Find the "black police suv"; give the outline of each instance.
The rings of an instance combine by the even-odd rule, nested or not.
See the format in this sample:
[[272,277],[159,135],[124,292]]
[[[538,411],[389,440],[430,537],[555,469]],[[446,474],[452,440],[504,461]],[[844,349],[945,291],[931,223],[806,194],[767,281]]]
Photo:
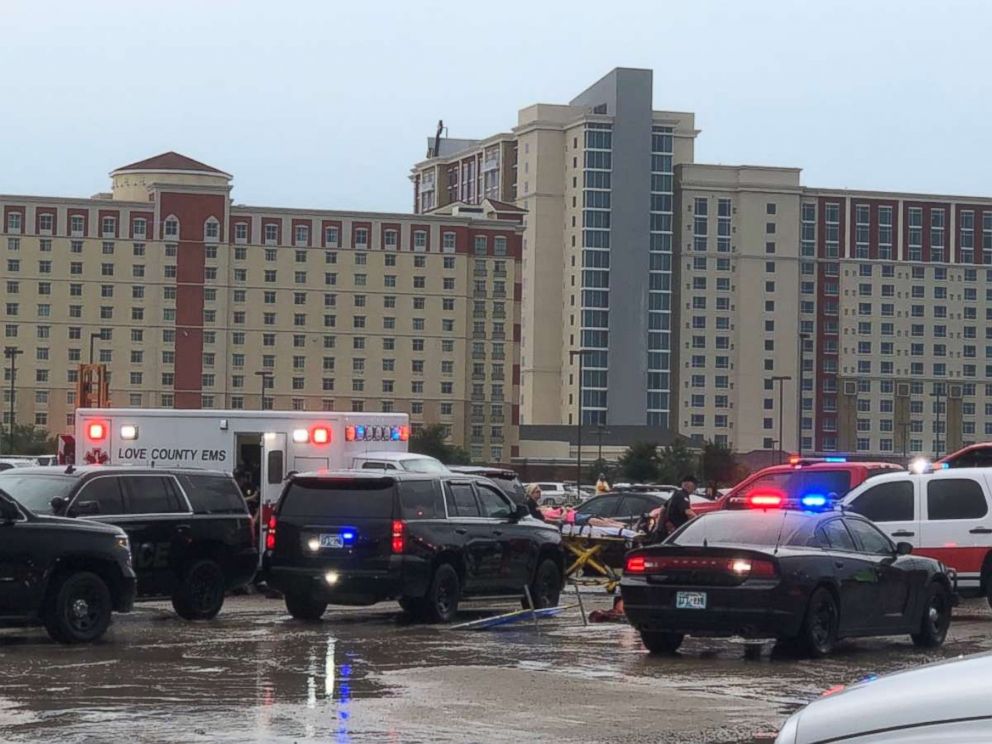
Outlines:
[[103,635],[110,623],[112,611],[130,612],[134,601],[136,584],[127,535],[118,527],[36,514],[0,490],[0,625],[44,624],[52,639],[66,644],[95,641]]
[[529,516],[525,506],[515,504],[489,480],[454,473],[422,474],[393,471],[378,473],[364,471],[290,476],[269,524],[263,561],[268,583],[284,593],[288,611],[297,619],[318,620],[329,604],[365,605],[396,598],[407,613],[429,622],[447,622],[455,616],[460,598],[472,595],[525,596],[527,586],[536,607],[556,606],[563,583],[563,552],[559,530]]
[[526,505],[526,496],[524,488],[515,471],[504,468],[484,466],[466,465],[468,466],[448,466],[448,469],[457,474],[476,476],[488,478],[494,484],[506,495],[516,503]]
[[672,653],[681,645],[684,635],[774,638],[792,642],[816,658],[828,654],[839,637],[909,634],[917,646],[934,647],[943,644],[956,600],[953,574],[936,560],[912,555],[909,543],[894,544],[868,520],[858,515],[830,511],[815,513],[786,510],[721,511],[704,514],[683,526],[659,545],[628,552],[621,588],[627,619],[639,630],[645,646],[653,653]]
[[93,466],[76,468],[19,468],[0,473],[0,487],[37,515],[50,514],[116,525],[124,529],[130,539],[139,598],[171,597],[176,613],[186,619],[213,619],[222,608],[225,591],[245,585],[252,579],[258,563],[257,542],[244,498],[231,476],[218,472],[134,467]]

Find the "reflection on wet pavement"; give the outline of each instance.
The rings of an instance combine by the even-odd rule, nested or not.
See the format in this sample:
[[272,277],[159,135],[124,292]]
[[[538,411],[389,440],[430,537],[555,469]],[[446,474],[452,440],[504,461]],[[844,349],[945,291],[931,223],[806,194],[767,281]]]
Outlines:
[[903,637],[844,642],[832,657],[820,661],[797,660],[767,648],[758,660],[747,660],[742,642],[689,638],[677,658],[649,658],[632,629],[622,625],[582,626],[577,611],[539,626],[519,625],[496,631],[472,632],[409,624],[390,606],[329,612],[322,623],[309,625],[289,620],[281,603],[256,597],[232,598],[218,620],[200,624],[182,622],[161,605],[144,605],[131,615],[117,617],[105,640],[96,646],[65,647],[51,644],[39,630],[0,630],[0,740],[84,742],[260,741],[411,742],[517,741],[522,737],[576,741],[750,742],[755,732],[773,729],[790,711],[835,684],[992,647],[988,632],[992,618],[983,602],[970,602],[958,613],[946,646],[924,654]]

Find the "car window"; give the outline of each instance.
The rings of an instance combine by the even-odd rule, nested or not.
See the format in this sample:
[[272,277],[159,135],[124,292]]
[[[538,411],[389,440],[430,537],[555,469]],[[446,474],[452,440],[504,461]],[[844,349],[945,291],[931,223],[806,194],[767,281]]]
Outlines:
[[591,499],[580,506],[577,510],[578,513],[594,516],[612,516],[615,512],[620,500],[620,496],[612,495]]
[[557,490],[555,484],[543,483],[538,484],[541,491],[553,491]]
[[431,457],[422,457],[406,459],[401,461],[401,468],[407,472],[424,473],[430,474],[447,472],[447,468],[437,460]]
[[947,520],[978,519],[987,515],[988,508],[983,489],[978,482],[965,478],[945,479],[931,479],[927,485],[927,511],[929,520]]
[[206,475],[192,475],[188,474],[183,476],[187,485],[186,491],[195,511],[210,514],[244,514],[247,509],[246,503],[239,489],[232,479],[225,477]]
[[127,494],[127,506],[126,513],[133,514],[159,514],[180,513],[188,511],[179,496],[172,477],[162,476],[122,476],[121,480]]
[[950,467],[955,468],[978,467],[992,467],[992,448],[984,447],[983,448],[974,450],[961,454],[950,463]]
[[362,464],[362,469],[379,470],[397,470],[396,466],[391,463],[375,462],[371,461],[367,461]]
[[816,531],[821,543],[826,547],[836,550],[855,552],[857,549],[849,531],[845,526],[843,521],[839,519],[835,519],[827,522]]
[[688,522],[669,538],[669,542],[679,545],[695,546],[710,545],[752,545],[771,546],[788,544],[797,530],[804,529],[809,520],[809,516],[801,512],[785,510],[764,511],[750,510],[724,510],[708,513]]
[[399,484],[399,491],[402,517],[409,520],[424,519],[442,519],[446,517],[443,499],[440,490],[432,480],[424,480],[420,481],[404,481]]
[[455,483],[447,483],[447,500],[449,516],[466,517],[480,517],[481,513],[471,484]]
[[56,496],[69,500],[72,491],[77,484],[77,479],[60,474],[56,475],[29,474],[19,473],[15,468],[0,475],[0,489],[4,490],[8,495],[35,514],[52,514],[51,501]]
[[865,491],[854,500],[849,507],[851,511],[862,515],[875,522],[892,522],[911,521],[915,519],[914,496],[914,485],[912,481],[897,481],[879,484]]
[[845,521],[857,539],[861,546],[862,551],[867,553],[885,555],[891,555],[894,551],[894,547],[887,537],[871,524],[859,519],[847,519]]
[[513,509],[503,495],[495,489],[487,485],[480,483],[476,485],[480,502],[484,516],[491,518],[508,519],[513,512]]
[[639,516],[654,509],[656,505],[654,501],[646,497],[626,495],[622,500],[616,512],[616,516],[621,517],[626,517]]
[[[121,515],[125,512],[119,479],[115,477],[98,477],[86,483],[77,495],[69,511],[70,515],[80,514]],[[88,509],[82,504],[94,505]]]
[[351,479],[300,478],[291,482],[281,499],[279,509],[279,516],[301,516],[349,519],[360,518],[391,519],[393,514],[394,481],[390,478],[362,478]]

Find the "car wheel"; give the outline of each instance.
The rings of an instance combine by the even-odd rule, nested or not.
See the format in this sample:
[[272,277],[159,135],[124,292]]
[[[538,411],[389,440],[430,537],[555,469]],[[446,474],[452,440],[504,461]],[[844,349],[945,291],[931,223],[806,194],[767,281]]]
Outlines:
[[220,612],[224,602],[225,578],[221,567],[213,560],[200,560],[191,564],[184,573],[182,580],[172,597],[172,604],[177,614],[185,620],[211,620]]
[[648,651],[654,655],[672,655],[679,649],[684,639],[684,634],[679,633],[656,631],[642,631],[640,633],[643,644]]
[[313,622],[320,620],[327,607],[327,602],[312,599],[305,595],[295,594],[287,592],[284,597],[286,606],[288,611],[292,617],[298,620]]
[[911,635],[914,644],[919,647],[931,648],[943,645],[951,620],[952,605],[949,592],[945,586],[935,582],[930,585],[927,592],[919,631]]
[[61,577],[53,588],[51,598],[45,611],[43,619],[47,632],[53,640],[68,644],[91,642],[101,637],[106,631],[111,621],[112,603],[110,592],[105,582],[96,574],[89,572],[80,572]]
[[992,568],[987,568],[984,576],[983,577],[983,584],[985,588],[986,600],[991,609],[992,607]]
[[442,563],[435,570],[427,595],[424,600],[424,616],[427,621],[437,623],[446,623],[453,619],[457,611],[460,595],[460,583],[458,575],[454,567],[447,563]]
[[820,658],[829,654],[835,645],[839,623],[839,612],[837,604],[831,592],[825,588],[821,587],[813,592],[810,598],[799,639],[803,648],[812,658]]
[[[532,583],[529,588],[531,598],[535,609],[540,609],[558,606],[562,583],[561,571],[556,563],[550,559],[545,559],[539,564]],[[522,608],[526,610],[531,609],[526,596],[521,601]]]

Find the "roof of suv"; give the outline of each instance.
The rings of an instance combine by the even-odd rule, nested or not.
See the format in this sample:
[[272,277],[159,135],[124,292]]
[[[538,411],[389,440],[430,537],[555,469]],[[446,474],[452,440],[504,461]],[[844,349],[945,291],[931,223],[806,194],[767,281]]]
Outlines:
[[222,471],[191,468],[165,468],[141,466],[113,465],[91,465],[87,466],[73,466],[71,470],[61,466],[42,466],[20,467],[16,469],[16,475],[36,474],[52,476],[62,476],[78,478],[93,474],[172,474],[205,475],[230,477],[228,473]]
[[337,470],[335,471],[317,471],[294,473],[288,479],[293,480],[304,479],[331,480],[377,480],[388,479],[401,481],[410,480],[443,479],[447,480],[452,479],[487,480],[478,474],[467,473],[447,472],[429,473],[398,470]]

